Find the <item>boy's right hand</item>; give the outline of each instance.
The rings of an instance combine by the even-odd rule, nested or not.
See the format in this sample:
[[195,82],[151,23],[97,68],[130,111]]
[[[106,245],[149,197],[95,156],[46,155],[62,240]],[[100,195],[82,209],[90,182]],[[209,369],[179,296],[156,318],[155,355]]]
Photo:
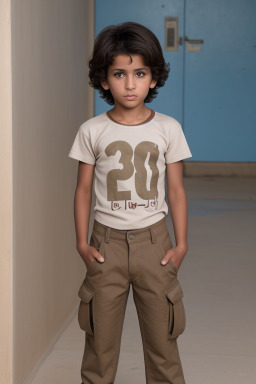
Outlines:
[[97,259],[100,263],[104,262],[104,259],[100,253],[93,247],[87,244],[81,247],[77,247],[77,250],[84,262],[87,268],[89,267],[94,260],[95,259]]

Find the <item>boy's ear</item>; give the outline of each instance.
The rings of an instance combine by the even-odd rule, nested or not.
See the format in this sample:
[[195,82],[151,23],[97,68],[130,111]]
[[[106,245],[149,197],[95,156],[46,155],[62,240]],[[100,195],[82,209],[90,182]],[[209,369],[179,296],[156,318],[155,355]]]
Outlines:
[[104,90],[109,90],[110,89],[107,81],[105,80],[103,81],[101,81],[101,86],[102,86]]
[[153,79],[150,84],[150,88],[152,89],[156,86],[157,82],[158,81]]

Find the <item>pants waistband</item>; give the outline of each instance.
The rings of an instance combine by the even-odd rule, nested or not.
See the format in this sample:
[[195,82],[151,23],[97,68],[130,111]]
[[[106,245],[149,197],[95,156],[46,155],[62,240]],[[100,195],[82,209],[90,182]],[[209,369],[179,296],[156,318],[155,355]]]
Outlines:
[[106,225],[102,224],[95,220],[94,219],[93,230],[104,237],[105,242],[108,243],[111,239],[122,240],[126,240],[130,242],[139,242],[145,240],[151,240],[152,243],[155,243],[158,235],[163,232],[164,227],[167,228],[165,217],[157,222],[149,226],[140,229],[128,230],[120,230],[106,226]]

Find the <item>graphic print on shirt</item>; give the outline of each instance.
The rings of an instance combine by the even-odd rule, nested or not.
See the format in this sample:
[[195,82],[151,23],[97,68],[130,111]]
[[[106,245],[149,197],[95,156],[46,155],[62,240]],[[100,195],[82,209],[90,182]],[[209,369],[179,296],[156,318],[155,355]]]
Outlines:
[[[106,147],[105,152],[108,157],[113,156],[120,150],[121,156],[118,162],[123,165],[123,169],[113,169],[109,171],[106,177],[107,185],[107,200],[111,202],[111,210],[127,209],[131,209],[135,210],[137,207],[141,207],[153,209],[157,209],[158,203],[158,193],[157,186],[159,175],[159,171],[157,166],[157,162],[159,157],[159,150],[157,144],[149,141],[145,141],[141,142],[135,147],[134,152],[132,147],[128,142],[119,140],[111,143]],[[131,190],[122,191],[118,191],[118,180],[127,180],[135,173],[135,179],[134,179],[136,194],[146,203],[137,202],[131,200]],[[134,155],[134,163],[131,161]],[[148,167],[144,165],[148,163]],[[150,177],[150,183],[148,182]]]

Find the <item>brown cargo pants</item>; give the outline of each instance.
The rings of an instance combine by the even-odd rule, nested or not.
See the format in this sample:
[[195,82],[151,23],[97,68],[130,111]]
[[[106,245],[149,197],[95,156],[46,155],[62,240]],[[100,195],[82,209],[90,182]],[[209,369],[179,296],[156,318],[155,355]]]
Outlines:
[[114,384],[119,358],[122,330],[129,290],[131,283],[133,290],[133,296],[138,316],[144,354],[146,384],[184,384],[185,382],[177,345],[177,337],[185,330],[185,312],[182,299],[183,295],[182,289],[177,278],[177,268],[171,260],[165,265],[161,265],[160,261],[172,245],[165,218],[148,227],[135,230],[121,230],[113,229],[95,221],[90,241],[90,245],[96,248],[105,260],[102,264],[95,259],[88,268],[85,278],[79,290],[80,304],[78,312],[79,327],[86,332],[84,355],[81,368],[82,384]]

